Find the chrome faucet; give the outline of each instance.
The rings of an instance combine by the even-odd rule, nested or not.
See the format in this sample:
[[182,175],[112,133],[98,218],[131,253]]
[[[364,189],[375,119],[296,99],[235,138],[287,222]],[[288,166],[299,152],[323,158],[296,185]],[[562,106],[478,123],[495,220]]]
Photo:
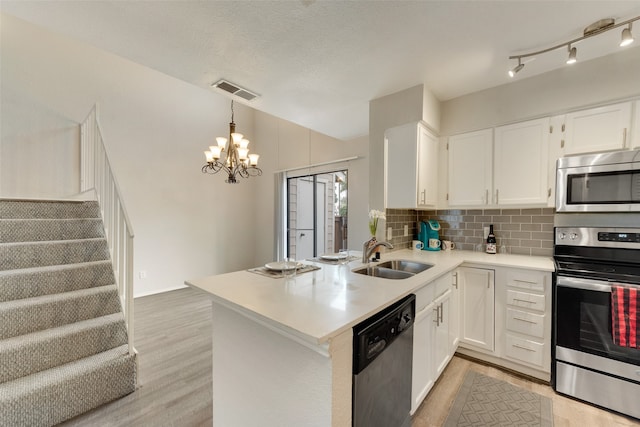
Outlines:
[[385,241],[379,242],[373,239],[368,240],[363,243],[363,249],[362,254],[363,252],[362,263],[368,263],[371,256],[378,247],[383,246],[390,249],[393,249],[393,245],[390,243]]

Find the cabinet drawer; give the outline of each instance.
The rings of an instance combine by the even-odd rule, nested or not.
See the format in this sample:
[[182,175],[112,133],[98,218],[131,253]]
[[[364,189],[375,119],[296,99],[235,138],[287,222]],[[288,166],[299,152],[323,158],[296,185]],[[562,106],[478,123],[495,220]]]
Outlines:
[[514,359],[538,366],[542,366],[544,357],[544,345],[538,342],[521,338],[506,333],[506,344],[505,355],[509,358]]
[[544,295],[533,294],[524,292],[520,292],[512,290],[507,290],[507,304],[523,308],[525,308],[545,313],[545,299]]
[[506,329],[512,331],[517,332],[537,337],[544,338],[544,315],[539,315],[508,308],[507,310]]
[[507,272],[507,286],[520,289],[534,291],[544,293],[548,274],[546,273],[527,271],[514,271],[516,270]]
[[429,283],[413,293],[416,295],[416,313],[417,313],[424,309],[427,305],[431,304],[434,299],[434,288],[433,283]]
[[452,273],[447,273],[435,280],[435,289],[434,298],[437,298],[442,295],[450,289],[452,285]]

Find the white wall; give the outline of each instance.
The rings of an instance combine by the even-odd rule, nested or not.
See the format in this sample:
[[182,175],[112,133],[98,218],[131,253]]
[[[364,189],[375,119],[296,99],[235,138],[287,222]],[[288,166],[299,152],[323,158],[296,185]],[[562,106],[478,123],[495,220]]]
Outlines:
[[[579,62],[569,67],[565,66],[553,71],[536,76],[526,78],[527,66],[510,83],[450,100],[442,103],[441,135],[451,135],[548,115],[552,115],[640,95],[640,46],[620,50],[610,55],[589,61]],[[535,60],[530,66],[535,68]]]
[[399,92],[370,101],[369,128],[369,174],[370,178],[369,185],[369,209],[384,210],[384,133],[386,129],[408,123],[423,120],[423,109],[424,89],[422,84]]
[[[29,153],[25,141],[43,139],[48,144],[67,144],[76,139],[67,134],[61,142],[50,136],[74,123],[82,121],[95,102],[99,105],[99,117],[111,162],[135,231],[135,295],[139,296],[183,286],[185,279],[249,268],[272,258],[273,248],[274,173],[288,161],[318,161],[335,155],[339,159],[356,145],[361,152],[363,143],[341,143],[236,103],[235,121],[238,129],[252,141],[250,148],[261,155],[260,164],[264,171],[263,177],[247,179],[236,185],[225,184],[223,175],[204,175],[199,171],[204,162],[204,151],[216,137],[228,134],[230,100],[212,91],[194,86],[106,52],[37,27],[7,15],[0,14],[2,43],[0,67],[2,108],[0,149],[3,178],[0,188],[0,197],[24,191],[23,196],[61,196],[68,192],[68,184],[57,185],[45,194],[38,194],[33,185],[20,189],[17,182],[33,171],[23,170],[21,175],[6,176],[6,163]],[[77,169],[75,153],[67,164],[57,160],[56,164]],[[55,112],[56,120],[42,120],[43,112]],[[13,121],[18,105],[25,118],[17,122]],[[147,271],[147,279],[139,279],[138,272]]]

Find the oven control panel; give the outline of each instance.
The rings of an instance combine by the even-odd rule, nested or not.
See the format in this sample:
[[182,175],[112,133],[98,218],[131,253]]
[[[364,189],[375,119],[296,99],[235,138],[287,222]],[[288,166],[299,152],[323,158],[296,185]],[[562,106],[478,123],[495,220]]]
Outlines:
[[634,233],[612,232],[614,233],[608,232],[598,232],[598,241],[611,242],[633,242],[640,243],[640,233]]
[[555,244],[565,246],[613,247],[618,248],[640,249],[640,228],[609,228],[587,227],[557,227],[555,234]]

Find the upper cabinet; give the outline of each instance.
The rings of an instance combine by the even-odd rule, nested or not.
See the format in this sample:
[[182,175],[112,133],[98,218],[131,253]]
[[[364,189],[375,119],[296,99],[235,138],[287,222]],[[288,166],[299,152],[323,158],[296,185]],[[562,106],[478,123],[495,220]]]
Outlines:
[[630,136],[632,102],[626,102],[565,114],[565,142],[564,151],[565,155],[625,149],[629,146],[627,140]]
[[634,110],[635,112],[633,120],[633,127],[632,138],[630,146],[633,149],[640,149],[640,101],[635,101],[634,106]]
[[549,118],[544,118],[495,128],[495,133],[490,129],[449,137],[449,187],[448,200],[450,206],[527,205],[535,205],[546,204],[548,199],[547,166],[549,127]]
[[494,145],[494,195],[493,200],[495,205],[519,205],[546,204],[548,195],[547,176],[547,162],[549,131],[549,117],[495,128]]
[[493,163],[493,129],[488,129],[449,137],[448,148],[449,157],[448,166],[448,178],[449,182],[448,201],[450,206],[474,206],[491,204],[490,198],[493,193],[492,177]]
[[438,187],[438,138],[421,122],[390,128],[385,133],[385,182],[386,208],[433,208],[437,205]]

